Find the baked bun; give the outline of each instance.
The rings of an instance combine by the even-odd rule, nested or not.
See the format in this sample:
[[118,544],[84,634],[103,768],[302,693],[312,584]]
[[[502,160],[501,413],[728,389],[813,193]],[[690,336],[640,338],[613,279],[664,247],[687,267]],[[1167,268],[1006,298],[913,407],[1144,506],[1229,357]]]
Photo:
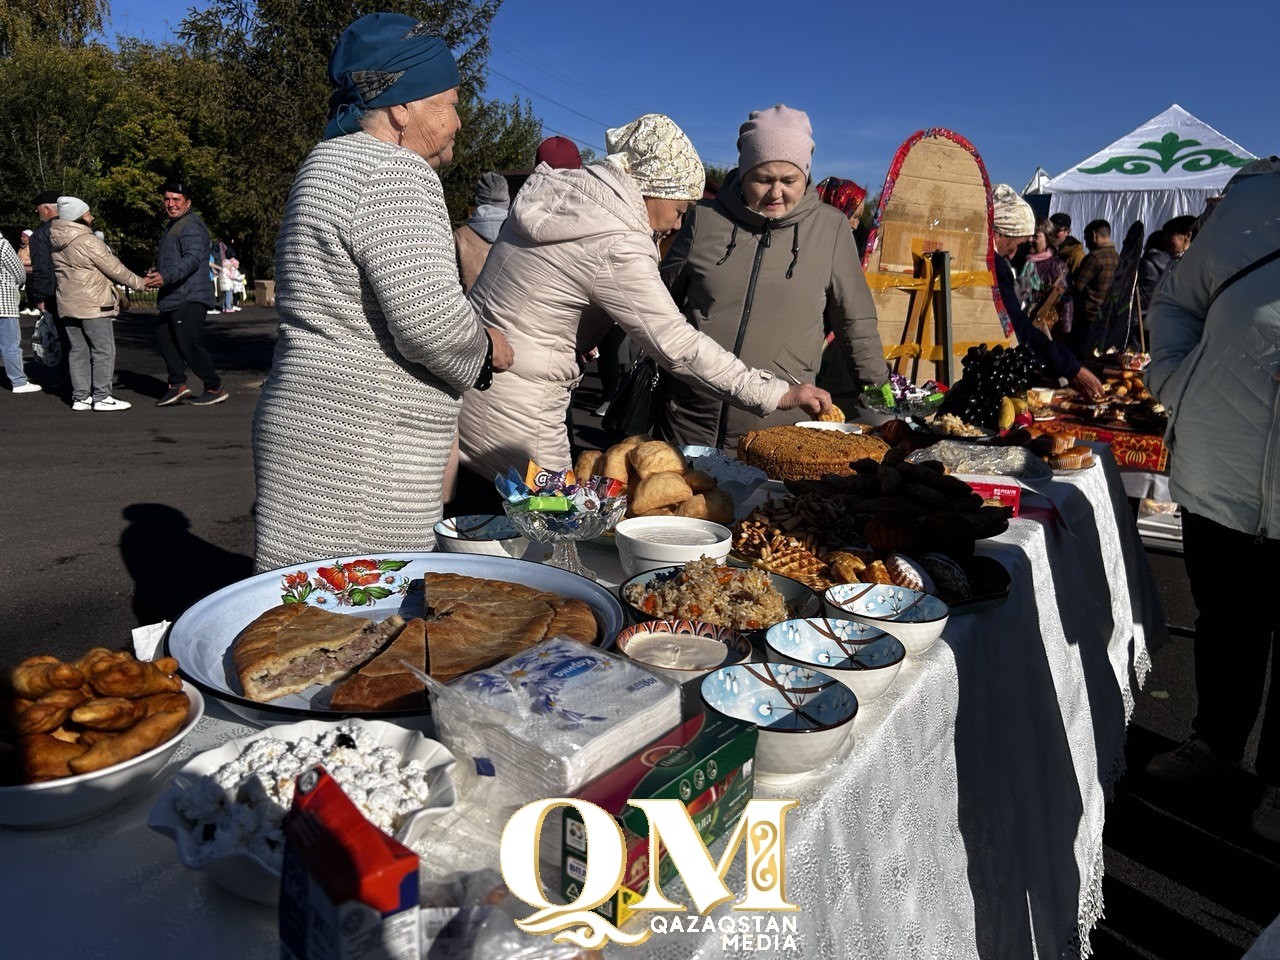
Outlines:
[[676,512],[680,516],[706,520],[730,526],[734,521],[734,505],[731,497],[723,491],[716,489],[705,493],[697,493],[680,505]]
[[693,497],[693,491],[678,472],[661,472],[640,480],[628,494],[629,511],[634,515],[645,515],[659,508],[666,507],[677,507]]
[[628,462],[638,479],[642,480],[659,473],[671,472],[681,474],[688,468],[683,455],[672,445],[664,441],[657,440],[642,443],[631,449],[627,456]]

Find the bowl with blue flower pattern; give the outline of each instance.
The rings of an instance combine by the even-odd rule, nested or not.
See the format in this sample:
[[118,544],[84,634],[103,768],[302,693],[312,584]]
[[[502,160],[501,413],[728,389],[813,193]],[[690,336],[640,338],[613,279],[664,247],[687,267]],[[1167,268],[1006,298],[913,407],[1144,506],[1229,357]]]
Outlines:
[[775,776],[802,774],[818,768],[838,752],[849,737],[858,708],[857,698],[849,688],[828,674],[803,666],[787,663],[766,662],[737,664],[719,668],[703,678],[700,689],[704,703],[713,711],[757,726],[756,773]]
[[797,664],[825,672],[842,682],[854,693],[860,703],[867,703],[882,695],[893,683],[906,657],[905,645],[895,637],[869,624],[847,619],[810,618],[788,620],[774,625],[766,631],[765,640],[770,660]]
[[917,656],[929,649],[942,634],[950,614],[948,605],[935,596],[895,585],[852,583],[832,586],[824,592],[824,603],[828,618],[851,619],[890,633],[902,642],[908,655]]

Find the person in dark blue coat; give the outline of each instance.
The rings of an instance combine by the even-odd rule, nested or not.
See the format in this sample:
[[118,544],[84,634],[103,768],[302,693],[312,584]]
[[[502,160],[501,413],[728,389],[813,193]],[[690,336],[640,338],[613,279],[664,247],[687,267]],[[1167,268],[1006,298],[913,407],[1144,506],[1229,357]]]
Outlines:
[[147,288],[158,289],[159,323],[157,329],[157,344],[166,364],[168,389],[156,406],[175,405],[192,394],[186,382],[188,366],[203,382],[204,393],[187,401],[191,405],[206,406],[224,402],[228,395],[203,343],[206,314],[215,308],[215,293],[209,270],[211,239],[205,224],[193,210],[190,189],[182,182],[169,182],[163,186],[163,205],[169,221],[160,237],[155,268],[147,274]]

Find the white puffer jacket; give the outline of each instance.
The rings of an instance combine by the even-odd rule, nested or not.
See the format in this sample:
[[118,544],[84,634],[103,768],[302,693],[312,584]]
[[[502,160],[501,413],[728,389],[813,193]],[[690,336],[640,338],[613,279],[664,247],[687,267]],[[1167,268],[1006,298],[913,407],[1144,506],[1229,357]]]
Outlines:
[[1186,253],[1158,287],[1149,314],[1152,357],[1146,383],[1169,410],[1167,441],[1170,447],[1171,494],[1186,509],[1232,529],[1271,538],[1280,538],[1280,381],[1280,260],[1273,260],[1232,284],[1208,307],[1209,300],[1227,278],[1280,248],[1280,173],[1268,173],[1241,182],[1229,191]]
[[768,372],[752,369],[688,324],[675,306],[658,272],[659,259],[643,199],[633,179],[607,159],[580,170],[554,170],[542,164],[525,183],[469,297],[485,323],[504,332],[516,354],[512,369],[495,375],[490,389],[466,394],[459,423],[461,462],[485,478],[514,465],[521,473],[530,458],[549,469],[564,470],[571,466],[569,442],[564,422],[571,391],[583,376],[577,356],[600,342],[613,320],[663,367],[687,382],[763,416],[773,411],[789,386]]

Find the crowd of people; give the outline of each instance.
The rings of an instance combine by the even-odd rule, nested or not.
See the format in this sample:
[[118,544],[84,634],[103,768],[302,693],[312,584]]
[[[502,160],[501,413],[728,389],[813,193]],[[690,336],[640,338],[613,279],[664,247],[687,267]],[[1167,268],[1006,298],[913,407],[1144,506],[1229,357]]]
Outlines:
[[[670,117],[648,113],[606,133],[606,156],[588,164],[566,137],[544,140],[532,172],[518,187],[497,171],[480,176],[466,224],[453,230],[438,173],[453,157],[460,73],[447,45],[408,15],[380,13],[360,17],[343,32],[330,58],[330,122],[292,184],[276,246],[277,344],[253,419],[258,569],[373,551],[431,549],[441,514],[498,512],[493,475],[534,462],[557,472],[571,468],[570,400],[591,358],[617,384],[619,344],[629,342],[665,371],[654,432],[676,442],[730,448],[744,431],[821,415],[833,402],[822,383],[834,368],[855,384],[880,384],[887,374],[874,301],[861,268],[864,188],[844,179],[811,180],[815,136],[806,113],[780,104],[751,112],[737,132],[738,164],[722,185],[710,181],[693,143]],[[1272,681],[1257,770],[1268,786],[1254,829],[1280,841],[1280,662],[1275,617],[1245,630],[1236,611],[1227,556],[1265,570],[1278,559],[1280,304],[1274,264],[1280,256],[1280,177],[1273,167],[1228,197],[1193,244],[1200,218],[1176,216],[1147,238],[1130,294],[1151,336],[1150,387],[1169,410],[1173,493],[1183,505],[1187,569],[1200,614],[1195,650],[1200,707],[1192,740],[1152,764],[1151,775],[1181,783],[1237,764],[1261,704],[1268,654]],[[23,232],[17,249],[0,239],[0,354],[15,395],[40,391],[26,379],[19,340],[20,291],[25,287],[28,311],[52,320],[66,349],[72,411],[128,409],[111,391],[120,287],[158,291],[157,345],[167,368],[167,388],[157,405],[222,403],[228,395],[203,343],[206,314],[234,309],[238,264],[228,244],[213,244],[184,183],[163,187],[164,224],[153,269],[141,276],[125,268],[94,231],[87,202],[46,192],[34,198],[41,226]],[[1103,387],[1087,365],[1121,261],[1107,220],[1086,223],[1081,242],[1064,212],[1039,220],[1015,189],[993,187],[994,280],[1018,341],[1033,350],[1050,375],[1094,397]],[[1211,649],[1227,633],[1236,637],[1231,659]],[[188,369],[202,381],[202,394],[190,397]]]
[[[127,268],[113,253],[101,232],[93,229],[94,216],[88,203],[77,197],[44,190],[32,201],[40,226],[22,232],[18,251],[0,236],[0,355],[14,395],[58,391],[69,382],[71,412],[117,412],[129,409],[133,404],[112,394],[115,372],[115,325],[125,304],[125,291],[155,291],[158,310],[157,345],[167,367],[167,389],[156,406],[171,406],[185,399],[192,405],[207,406],[223,402],[229,397],[203,343],[205,315],[217,312],[211,271],[215,266],[227,276],[238,275],[237,263],[224,244],[212,245],[207,227],[192,208],[192,191],[181,182],[169,182],[162,188],[162,201],[167,220],[159,240],[154,266],[143,276]],[[21,346],[20,314],[39,317],[35,333],[51,373],[43,386],[29,380]],[[203,391],[195,397],[186,382],[189,368],[203,381]],[[228,299],[223,309],[235,309]],[[19,310],[24,292],[26,307]]]

